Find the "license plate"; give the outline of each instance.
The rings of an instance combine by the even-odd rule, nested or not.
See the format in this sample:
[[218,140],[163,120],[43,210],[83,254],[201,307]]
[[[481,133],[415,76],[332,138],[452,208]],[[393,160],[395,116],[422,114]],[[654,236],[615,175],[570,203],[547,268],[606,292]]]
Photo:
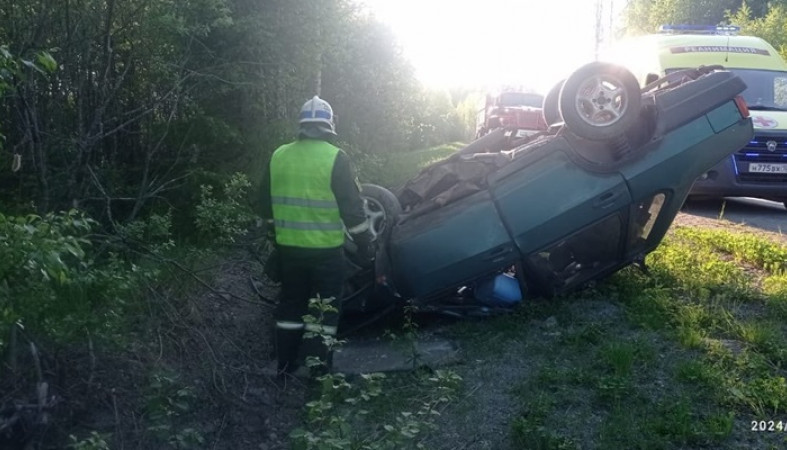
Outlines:
[[748,169],[749,167],[749,172],[758,173],[776,173],[778,174],[787,173],[787,164],[779,164],[757,163],[750,163]]

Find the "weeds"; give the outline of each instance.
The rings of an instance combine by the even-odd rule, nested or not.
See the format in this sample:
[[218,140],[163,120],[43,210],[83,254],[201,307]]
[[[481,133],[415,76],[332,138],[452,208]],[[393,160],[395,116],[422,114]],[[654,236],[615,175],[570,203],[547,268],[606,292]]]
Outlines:
[[[539,353],[528,354],[529,360],[553,360],[513,391],[523,408],[511,427],[515,446],[550,449],[583,447],[588,438],[599,448],[666,448],[687,447],[734,448],[730,436],[742,430],[747,418],[775,418],[787,412],[787,353],[787,328],[782,324],[787,315],[787,290],[783,273],[787,258],[787,249],[775,243],[749,235],[701,229],[678,228],[649,257],[650,277],[630,268],[619,272],[604,283],[573,298],[554,299],[549,307],[552,312],[570,309],[567,305],[591,298],[621,303],[626,321],[614,323],[560,320],[558,346],[527,347]],[[759,435],[760,443],[772,442],[773,449],[780,446],[780,437]],[[537,339],[537,332],[531,329],[523,335],[510,334],[510,339]],[[571,428],[577,421],[589,426],[591,431]],[[531,311],[526,317],[546,317]]]
[[221,199],[217,198],[213,191],[213,185],[201,185],[200,201],[196,208],[196,217],[195,222],[197,230],[204,242],[225,244],[234,242],[237,237],[245,234],[253,216],[250,209],[246,206],[244,201],[251,184],[243,173],[236,173],[224,184]]
[[197,399],[192,388],[180,385],[176,375],[163,373],[155,373],[151,376],[145,397],[145,408],[148,425],[147,430],[160,440],[166,442],[174,448],[179,449],[197,448],[205,443],[201,432],[189,427],[178,427],[178,419],[190,412]]
[[423,168],[447,157],[463,146],[463,143],[453,143],[423,150],[419,150],[392,156],[373,154],[357,154],[361,173],[361,179],[365,181],[372,181],[377,184],[390,188],[395,188],[414,176]]
[[97,431],[92,431],[90,435],[84,439],[80,440],[75,435],[69,435],[69,441],[68,448],[71,450],[109,450],[110,448],[107,439],[109,439],[110,435],[96,432]]
[[[305,425],[296,429],[290,435],[294,448],[307,450],[330,448],[347,448],[373,450],[424,448],[421,442],[427,431],[434,429],[434,418],[439,415],[439,408],[452,401],[462,381],[454,372],[437,370],[433,372],[415,372],[415,374],[389,378],[383,373],[363,374],[354,383],[341,373],[330,373],[317,377],[317,391],[314,398],[305,405]],[[330,301],[318,298],[310,300],[311,314],[304,317],[305,323],[320,325],[326,313],[336,311]],[[322,331],[305,333],[306,338],[320,337],[331,351],[341,346],[343,342]],[[415,324],[410,320],[405,323],[405,335],[413,352],[412,361],[417,362]],[[308,363],[311,368],[325,367],[325,361],[310,357]],[[411,384],[407,390],[400,384],[404,379]],[[322,330],[319,326],[311,328]]]
[[520,417],[514,420],[512,426],[512,440],[516,447],[538,450],[566,450],[580,447],[571,439],[558,433],[550,424],[550,417],[555,407],[555,401],[547,395],[542,394],[530,399],[527,407]]

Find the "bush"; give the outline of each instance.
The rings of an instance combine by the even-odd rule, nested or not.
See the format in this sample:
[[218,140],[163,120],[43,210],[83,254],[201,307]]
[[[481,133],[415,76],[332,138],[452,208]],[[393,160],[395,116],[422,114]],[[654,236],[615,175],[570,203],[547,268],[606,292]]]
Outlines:
[[96,223],[73,209],[68,212],[38,216],[6,217],[0,213],[0,309],[0,351],[8,344],[3,340],[15,323],[30,334],[47,338],[55,342],[67,341],[78,334],[107,335],[118,331],[116,325],[122,315],[121,311],[130,296],[137,274],[113,255],[100,262],[91,259],[89,252],[92,243],[88,239]]
[[251,184],[246,176],[240,173],[236,173],[223,185],[223,199],[217,199],[213,192],[213,187],[209,185],[201,185],[201,197],[196,209],[196,227],[202,242],[223,244],[233,243],[238,236],[246,235],[247,228],[254,217],[249,207],[242,203],[246,196]]

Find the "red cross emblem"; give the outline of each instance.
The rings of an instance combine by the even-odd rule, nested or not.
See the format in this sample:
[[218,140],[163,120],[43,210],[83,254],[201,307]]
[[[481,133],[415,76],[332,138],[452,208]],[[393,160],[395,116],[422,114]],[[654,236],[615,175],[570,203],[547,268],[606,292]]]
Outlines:
[[755,127],[762,128],[775,128],[778,124],[778,122],[770,118],[762,116],[753,116],[752,121]]

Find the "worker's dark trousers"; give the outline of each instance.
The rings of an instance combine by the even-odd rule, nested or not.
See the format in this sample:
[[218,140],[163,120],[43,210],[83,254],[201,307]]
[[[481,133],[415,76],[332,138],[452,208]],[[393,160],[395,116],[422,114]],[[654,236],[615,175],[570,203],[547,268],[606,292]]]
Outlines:
[[322,336],[304,339],[304,332],[315,331],[313,325],[304,324],[303,316],[308,314],[320,319],[320,334],[335,335],[339,319],[339,312],[321,312],[309,309],[309,300],[318,296],[322,299],[334,298],[333,307],[340,311],[340,301],[344,282],[345,264],[342,248],[322,249],[307,249],[281,246],[281,290],[280,301],[275,313],[276,327],[276,348],[279,372],[291,372],[308,356],[315,356],[324,362],[329,370],[332,360],[332,356],[324,344]]

